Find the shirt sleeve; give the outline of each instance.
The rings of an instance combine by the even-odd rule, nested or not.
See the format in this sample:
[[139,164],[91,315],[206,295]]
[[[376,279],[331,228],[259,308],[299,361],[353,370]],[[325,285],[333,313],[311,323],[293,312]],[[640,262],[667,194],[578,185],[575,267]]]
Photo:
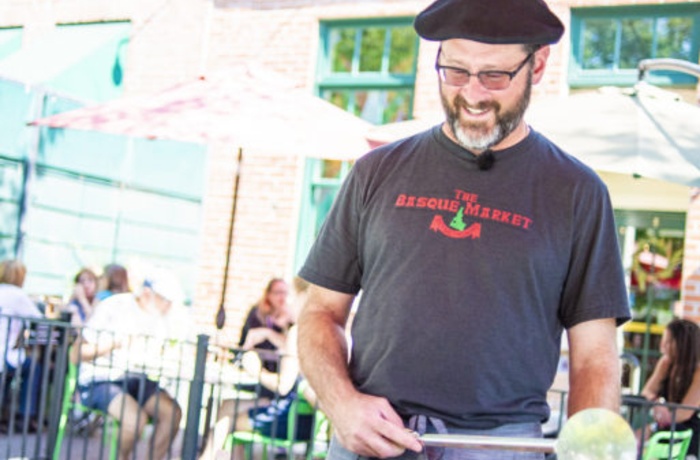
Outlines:
[[349,294],[355,294],[360,291],[361,284],[362,270],[358,245],[358,239],[361,217],[362,190],[360,184],[360,179],[357,165],[355,165],[341,188],[312,248],[304,264],[299,273],[300,277],[312,283],[332,290]]
[[598,187],[592,187],[579,191],[576,196],[575,220],[572,251],[568,275],[563,289],[560,314],[563,325],[568,328],[585,321],[614,317],[619,325],[630,319],[629,301],[626,289],[613,211],[607,189],[601,182]]

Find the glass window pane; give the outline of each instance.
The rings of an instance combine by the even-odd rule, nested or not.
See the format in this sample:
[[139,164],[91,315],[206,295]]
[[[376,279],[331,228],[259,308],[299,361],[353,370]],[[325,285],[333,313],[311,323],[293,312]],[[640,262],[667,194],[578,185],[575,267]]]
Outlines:
[[20,201],[22,189],[23,173],[23,168],[22,163],[15,161],[7,161],[0,159],[0,259],[2,259],[14,257],[14,249],[16,238],[19,214],[20,214]]
[[351,72],[355,45],[355,38],[356,30],[353,28],[338,28],[332,30],[330,34],[330,44],[331,54],[330,58],[331,66],[331,72],[343,72],[347,73]]
[[623,19],[621,22],[622,30],[619,68],[624,69],[636,69],[640,60],[652,57],[653,29],[653,20],[649,18],[638,19]]
[[322,160],[321,171],[321,177],[325,179],[340,178],[342,169],[342,161],[338,160]]
[[0,103],[0,151],[3,155],[7,155],[18,158],[23,156],[27,147],[32,141],[25,124],[34,114],[33,109],[35,101],[34,96],[31,92],[27,91],[24,84],[17,82],[0,80],[0,94],[2,97],[2,103]]
[[413,90],[408,90],[389,91],[387,94],[387,104],[384,114],[383,123],[390,123],[409,119],[410,115],[411,101],[413,97]]
[[691,55],[692,47],[692,34],[693,22],[691,18],[675,17],[677,18],[659,18],[657,21],[657,44],[655,58],[673,58],[687,60],[694,62]]
[[365,120],[377,125],[397,121],[401,121],[410,118],[410,110],[413,94],[413,90],[409,89],[401,90],[374,90],[358,91],[354,92],[354,101],[355,101],[353,113]]
[[382,91],[354,91],[354,108],[353,113],[359,117],[374,124],[380,124],[383,112],[383,101],[381,97]]
[[0,28],[0,60],[4,59],[20,49],[22,42],[22,28]]
[[581,65],[583,69],[612,69],[614,65],[615,47],[615,41],[617,22],[611,19],[588,19],[583,22],[583,53]]
[[374,28],[367,28],[363,29],[362,34],[360,53],[360,63],[359,72],[380,72],[382,69],[382,60],[384,53],[386,29],[376,27]]
[[315,213],[313,233],[314,239],[318,234],[327,214],[328,214],[339,189],[340,185],[336,184],[336,185],[313,186],[312,193],[312,197],[315,207]]
[[324,91],[321,96],[326,100],[335,105],[347,111],[350,111],[350,92],[346,90],[335,90],[331,91]]
[[396,27],[391,30],[391,44],[389,66],[389,73],[408,74],[413,73],[415,66],[415,59],[417,55],[416,45],[417,45],[416,35],[412,27],[404,26],[406,27]]

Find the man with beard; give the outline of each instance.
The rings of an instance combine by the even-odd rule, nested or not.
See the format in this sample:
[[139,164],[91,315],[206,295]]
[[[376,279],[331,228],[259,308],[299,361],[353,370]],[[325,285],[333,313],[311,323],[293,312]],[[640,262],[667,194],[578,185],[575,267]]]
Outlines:
[[[329,457],[335,460],[368,457],[417,458],[423,446],[407,431],[541,438],[541,425],[549,416],[546,394],[556,373],[562,334],[566,329],[570,352],[570,380],[569,415],[591,406],[617,410],[620,396],[616,326],[630,318],[613,214],[607,190],[596,174],[529,127],[524,120],[532,85],[541,82],[551,48],[563,34],[563,26],[542,0],[438,0],[418,15],[414,25],[421,38],[441,42],[435,65],[446,120],[441,126],[372,151],[354,165],[299,275],[312,283],[306,306],[299,319],[299,354],[303,371],[335,429]],[[509,451],[427,448],[428,458],[461,459],[542,459],[544,454]],[[353,322],[350,356],[344,330],[354,296],[363,291]]]

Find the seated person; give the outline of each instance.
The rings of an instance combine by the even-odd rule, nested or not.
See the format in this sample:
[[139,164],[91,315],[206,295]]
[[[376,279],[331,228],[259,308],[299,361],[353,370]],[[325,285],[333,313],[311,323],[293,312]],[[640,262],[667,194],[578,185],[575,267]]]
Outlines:
[[[690,406],[700,406],[700,327],[694,322],[681,319],[674,319],[666,327],[663,333],[660,345],[661,356],[642,391],[642,396],[650,401],[675,403]],[[675,419],[677,431],[692,429],[693,434],[688,454],[694,456],[686,458],[695,458],[698,454],[700,430],[700,422],[697,411],[686,409],[677,409]],[[670,430],[672,422],[672,414],[668,407],[661,406],[653,406],[653,416],[659,430]]]
[[159,459],[164,457],[179,429],[182,412],[176,401],[154,381],[148,379],[145,374],[131,371],[137,366],[148,363],[149,356],[158,366],[161,344],[166,340],[181,338],[182,331],[175,326],[188,327],[173,323],[173,308],[182,298],[179,286],[170,273],[155,269],[144,281],[143,286],[138,294],[126,293],[113,295],[100,303],[86,325],[77,346],[73,346],[72,361],[79,364],[78,388],[82,404],[109,414],[120,421],[120,459],[131,459],[135,444],[150,419],[154,425],[153,439],[148,444],[150,458]]
[[[241,400],[229,399],[222,402],[217,411],[217,419],[210,442],[200,459],[205,460],[215,459],[214,452],[222,446],[228,434],[234,431],[252,431],[251,417],[261,408],[271,403],[275,396],[284,397],[297,388],[300,380],[300,373],[296,350],[297,334],[296,327],[292,326],[289,330],[284,342],[277,349],[279,360],[279,372],[273,372],[267,369],[264,362],[255,351],[248,351],[242,356],[241,363],[245,371],[253,377],[259,380],[261,386],[267,389],[271,397],[262,396],[256,400]],[[294,281],[295,294],[293,314],[296,315],[305,302],[308,283],[297,276]],[[308,384],[303,394],[311,403],[315,405],[315,397]],[[243,458],[242,452],[234,453],[234,458]],[[287,319],[293,320],[292,316]]]
[[112,295],[122,293],[126,293],[130,291],[127,269],[119,264],[109,264],[105,266],[102,276],[100,278],[100,284],[102,287],[96,294],[96,299],[98,302]]
[[72,315],[72,323],[75,325],[83,325],[92,314],[94,306],[96,302],[96,296],[98,284],[98,277],[90,268],[82,268],[74,278],[74,285],[73,292],[66,308]]
[[[31,418],[28,422],[30,431],[36,430],[37,421],[34,419],[37,414],[42,373],[41,363],[33,363],[31,357],[27,356],[24,349],[17,347],[19,336],[25,325],[23,321],[6,318],[12,316],[39,318],[43,316],[36,305],[22,289],[27,271],[23,263],[16,260],[4,260],[0,265],[0,312],[3,316],[0,320],[0,373],[7,368],[7,377],[12,377],[20,369],[21,384],[18,398],[20,423],[27,417]],[[9,380],[5,382],[5,393],[2,398],[9,398],[10,389]],[[29,407],[27,407],[27,395],[29,395]]]
[[288,293],[288,285],[283,279],[274,278],[269,281],[259,302],[251,308],[242,328],[238,345],[245,350],[258,350],[262,359],[265,369],[272,372],[277,372],[277,358],[275,353],[266,353],[267,349],[274,352],[284,346],[286,340],[285,334],[292,322],[286,305]]

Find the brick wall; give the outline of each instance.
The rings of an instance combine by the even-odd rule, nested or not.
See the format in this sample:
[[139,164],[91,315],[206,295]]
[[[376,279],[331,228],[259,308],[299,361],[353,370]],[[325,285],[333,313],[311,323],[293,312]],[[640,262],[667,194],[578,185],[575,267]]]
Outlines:
[[700,322],[700,189],[693,189],[691,195],[690,204],[687,216],[686,224],[685,245],[683,267],[682,290],[682,298],[676,313],[680,316]]

